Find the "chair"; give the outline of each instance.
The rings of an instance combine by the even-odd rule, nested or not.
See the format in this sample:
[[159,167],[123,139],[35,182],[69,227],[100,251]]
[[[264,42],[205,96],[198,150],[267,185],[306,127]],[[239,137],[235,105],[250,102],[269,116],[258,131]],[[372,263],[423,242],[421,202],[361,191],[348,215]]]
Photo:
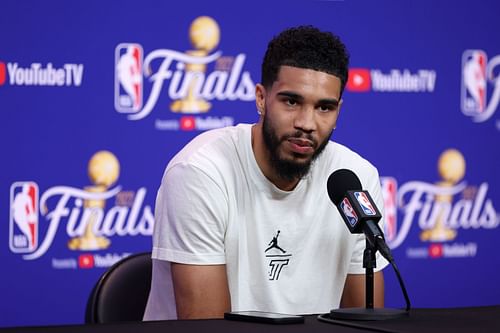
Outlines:
[[151,252],[132,255],[123,259],[112,266],[104,273],[96,284],[91,293],[87,304],[85,318],[85,323],[102,323],[132,321],[138,321],[142,320],[150,289],[152,270]]

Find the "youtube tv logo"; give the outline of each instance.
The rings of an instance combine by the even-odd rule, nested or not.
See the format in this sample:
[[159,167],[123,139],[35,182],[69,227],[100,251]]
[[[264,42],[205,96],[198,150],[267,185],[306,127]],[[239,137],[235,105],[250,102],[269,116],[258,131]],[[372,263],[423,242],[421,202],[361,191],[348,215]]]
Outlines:
[[0,86],[4,84],[6,80],[6,66],[4,62],[0,62]]
[[354,92],[365,92],[370,91],[371,87],[371,79],[370,70],[362,68],[351,68],[349,71],[349,76],[348,81],[346,85],[346,90]]
[[180,118],[180,129],[186,131],[191,131],[195,129],[195,118],[192,116],[185,116]]
[[443,257],[443,248],[442,244],[431,244],[429,247],[429,256],[432,258],[439,258]]
[[93,268],[95,264],[94,260],[94,256],[90,254],[83,254],[78,257],[78,267],[84,269],[88,269]]

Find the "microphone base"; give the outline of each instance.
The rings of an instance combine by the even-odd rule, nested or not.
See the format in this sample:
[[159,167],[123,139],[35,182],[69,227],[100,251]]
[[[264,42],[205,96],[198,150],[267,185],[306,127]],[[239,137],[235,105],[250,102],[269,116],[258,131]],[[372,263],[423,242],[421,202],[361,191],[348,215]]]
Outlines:
[[409,315],[407,311],[399,309],[383,308],[343,308],[339,309],[331,310],[330,314],[326,314],[322,315],[324,319],[328,318],[338,320],[347,320],[370,321],[376,321],[393,319],[405,317]]

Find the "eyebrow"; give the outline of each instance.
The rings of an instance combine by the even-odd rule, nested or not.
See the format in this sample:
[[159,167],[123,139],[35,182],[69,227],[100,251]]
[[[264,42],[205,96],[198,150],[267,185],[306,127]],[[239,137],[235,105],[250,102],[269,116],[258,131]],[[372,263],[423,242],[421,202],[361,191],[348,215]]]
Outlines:
[[[288,97],[298,101],[303,101],[304,97],[294,92],[290,91],[283,91],[276,94],[279,96]],[[326,99],[321,99],[316,103],[322,105],[329,104],[337,106],[339,105],[339,101],[337,99],[333,98],[329,99],[330,98],[324,98]]]

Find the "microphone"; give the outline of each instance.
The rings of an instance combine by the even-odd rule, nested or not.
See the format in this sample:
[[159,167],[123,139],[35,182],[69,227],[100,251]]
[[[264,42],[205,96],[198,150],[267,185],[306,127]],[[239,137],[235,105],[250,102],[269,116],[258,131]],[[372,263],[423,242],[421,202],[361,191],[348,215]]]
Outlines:
[[337,208],[345,223],[351,233],[356,234],[364,233],[368,242],[372,247],[380,252],[389,262],[393,262],[393,258],[390,250],[385,241],[384,235],[378,224],[382,216],[375,204],[368,191],[364,191],[358,178],[355,173],[347,169],[340,169],[333,172],[328,178],[327,185],[328,195]]
[[[385,241],[384,235],[378,224],[382,216],[368,192],[363,190],[359,178],[349,169],[340,169],[333,172],[329,177],[327,183],[328,195],[337,208],[344,221],[351,233],[356,234],[364,233],[366,237],[366,248],[363,255],[363,266],[366,270],[365,279],[365,308],[353,308],[333,309],[329,314],[319,315],[319,320],[331,323],[338,323],[337,319],[348,320],[381,320],[399,318],[408,315],[411,304],[402,279],[390,250]],[[406,310],[382,308],[374,308],[373,303],[374,274],[373,269],[376,264],[375,254],[377,250],[390,262],[396,273],[406,301]]]

